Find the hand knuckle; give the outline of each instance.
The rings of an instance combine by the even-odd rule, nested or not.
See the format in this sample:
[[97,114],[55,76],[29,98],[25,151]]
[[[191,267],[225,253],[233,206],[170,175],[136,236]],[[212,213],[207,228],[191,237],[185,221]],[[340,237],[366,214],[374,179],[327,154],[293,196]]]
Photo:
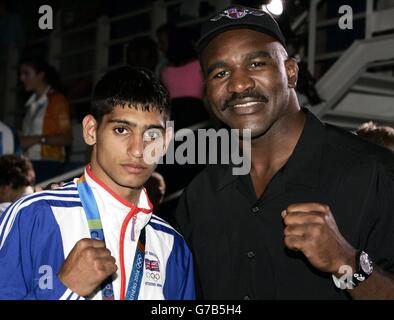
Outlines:
[[83,249],[83,252],[85,256],[88,260],[93,260],[95,258],[96,254],[96,252],[94,248],[90,247]]
[[87,246],[89,241],[90,240],[85,238],[80,240],[76,243],[75,247],[76,246],[78,248],[83,248]]

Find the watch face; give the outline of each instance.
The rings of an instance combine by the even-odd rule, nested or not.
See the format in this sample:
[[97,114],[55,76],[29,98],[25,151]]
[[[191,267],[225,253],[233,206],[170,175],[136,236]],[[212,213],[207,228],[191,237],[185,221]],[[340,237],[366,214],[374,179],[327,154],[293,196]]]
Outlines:
[[370,275],[371,274],[373,270],[373,266],[372,262],[369,257],[367,253],[363,252],[360,256],[360,266],[363,271],[364,272],[368,275]]

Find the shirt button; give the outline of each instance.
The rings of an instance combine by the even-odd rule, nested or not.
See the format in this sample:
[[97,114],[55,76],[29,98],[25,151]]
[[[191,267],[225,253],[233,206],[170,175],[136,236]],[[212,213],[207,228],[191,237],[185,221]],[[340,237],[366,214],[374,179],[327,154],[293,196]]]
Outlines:
[[260,209],[257,205],[256,207],[253,207],[252,210],[253,213],[257,213],[261,210]]
[[245,295],[243,299],[246,300],[250,300],[250,296],[249,295]]
[[255,252],[254,251],[250,251],[247,253],[247,257],[250,259],[254,258],[255,256]]

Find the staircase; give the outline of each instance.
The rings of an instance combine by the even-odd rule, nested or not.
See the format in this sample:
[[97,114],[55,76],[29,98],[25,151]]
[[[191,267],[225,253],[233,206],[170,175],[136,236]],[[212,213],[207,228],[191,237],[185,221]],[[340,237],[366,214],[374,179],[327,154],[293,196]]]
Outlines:
[[351,129],[357,128],[361,123],[372,120],[382,124],[394,126],[394,79],[392,72],[394,65],[394,35],[385,36],[354,42],[353,44],[318,82],[316,87],[319,93],[325,102],[313,108],[312,111],[324,121]]
[[[327,72],[320,78],[316,85],[317,90],[324,102],[309,109],[325,122],[337,125],[352,130],[356,129],[362,122],[373,121],[383,125],[394,126],[394,23],[394,8],[374,12],[374,1],[367,0],[365,17],[366,21],[365,39],[356,41],[344,52],[340,56]],[[308,60],[313,71],[317,58]],[[316,12],[309,12],[309,16],[316,16]],[[316,36],[316,32],[312,32],[309,36]],[[316,4],[310,8],[316,10]],[[309,38],[309,42],[317,40]],[[308,51],[314,53],[313,49]],[[382,33],[386,35],[377,35]]]

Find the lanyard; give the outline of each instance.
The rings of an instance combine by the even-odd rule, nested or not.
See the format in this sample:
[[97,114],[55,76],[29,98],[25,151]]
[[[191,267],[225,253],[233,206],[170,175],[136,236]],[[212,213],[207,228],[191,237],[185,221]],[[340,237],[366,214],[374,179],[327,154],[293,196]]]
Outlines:
[[[95,239],[105,241],[101,220],[97,204],[92,191],[90,187],[86,181],[85,176],[79,178],[77,183],[78,191],[87,220],[92,239]],[[138,241],[131,274],[128,285],[126,299],[133,300],[137,300],[141,285],[144,264],[145,246],[145,228],[142,228]],[[114,295],[112,281],[112,277],[110,277],[101,284],[102,296],[103,300],[114,300]]]

